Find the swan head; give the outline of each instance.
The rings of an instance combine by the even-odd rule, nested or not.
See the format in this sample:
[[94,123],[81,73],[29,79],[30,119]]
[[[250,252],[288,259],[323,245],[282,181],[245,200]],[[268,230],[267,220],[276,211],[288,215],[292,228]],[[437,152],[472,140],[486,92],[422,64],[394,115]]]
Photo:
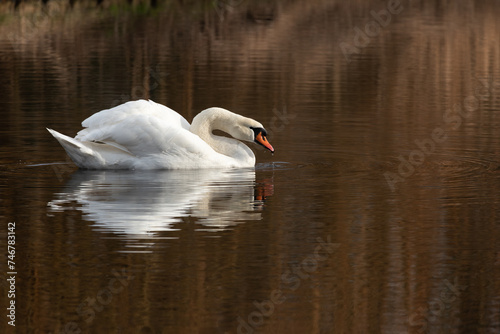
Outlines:
[[233,115],[227,120],[231,122],[231,124],[226,130],[230,135],[236,139],[249,142],[253,142],[264,147],[273,153],[275,151],[273,147],[267,139],[267,132],[262,124],[250,118],[245,117],[229,112]]
[[250,126],[250,129],[252,129],[254,133],[254,142],[262,146],[267,149],[273,153],[274,153],[274,149],[267,139],[267,131],[262,127],[255,128]]

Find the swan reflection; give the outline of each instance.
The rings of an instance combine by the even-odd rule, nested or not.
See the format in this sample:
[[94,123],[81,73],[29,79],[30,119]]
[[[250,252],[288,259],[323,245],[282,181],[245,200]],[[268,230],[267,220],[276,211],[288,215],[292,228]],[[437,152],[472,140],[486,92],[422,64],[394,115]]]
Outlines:
[[255,183],[255,169],[237,169],[239,170],[137,171],[78,171],[73,174],[67,183],[63,192],[57,193],[55,199],[48,203],[51,212],[70,210],[80,210],[86,220],[95,222],[96,227],[132,238],[144,238],[153,237],[160,231],[176,231],[176,223],[182,222],[182,217],[190,216],[197,218],[195,223],[200,224],[199,230],[220,231],[248,220],[260,220],[263,201],[266,195],[271,195],[272,187],[269,180]]

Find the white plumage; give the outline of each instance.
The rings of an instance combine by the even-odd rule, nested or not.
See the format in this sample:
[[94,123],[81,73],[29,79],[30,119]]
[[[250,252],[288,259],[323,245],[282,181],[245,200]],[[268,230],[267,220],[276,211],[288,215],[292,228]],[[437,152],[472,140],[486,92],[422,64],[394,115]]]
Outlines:
[[224,131],[241,140],[257,142],[273,152],[275,151],[265,138],[266,132],[261,124],[251,119],[233,113],[221,108],[210,108],[197,115],[193,120],[193,125],[190,125],[184,117],[167,107],[152,101],[139,100],[125,103],[116,107],[98,112],[82,122],[83,129],[73,138],[66,136],[51,129],[47,129],[60,143],[78,167],[90,169],[183,169],[229,167],[250,167],[255,165],[255,156],[247,146],[235,139],[212,135],[212,131],[216,129]]

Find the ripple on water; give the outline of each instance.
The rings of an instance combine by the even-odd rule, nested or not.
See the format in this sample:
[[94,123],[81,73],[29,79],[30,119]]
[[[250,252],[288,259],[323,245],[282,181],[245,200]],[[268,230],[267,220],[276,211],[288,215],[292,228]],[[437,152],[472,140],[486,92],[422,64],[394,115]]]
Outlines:
[[303,167],[303,165],[299,164],[281,161],[278,161],[274,162],[256,163],[255,169],[258,171],[263,171],[282,170],[288,170]]

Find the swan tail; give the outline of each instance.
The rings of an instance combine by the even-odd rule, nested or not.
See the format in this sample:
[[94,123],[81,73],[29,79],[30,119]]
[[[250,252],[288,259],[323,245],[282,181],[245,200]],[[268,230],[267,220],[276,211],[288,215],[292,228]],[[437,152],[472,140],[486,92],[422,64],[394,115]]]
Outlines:
[[46,128],[58,141],[76,165],[81,168],[92,169],[106,169],[110,168],[114,169],[119,168],[133,168],[136,158],[131,152],[124,147],[116,143],[111,142],[93,141],[81,141],[77,139],[69,137],[54,130]]
[[81,142],[58,132],[54,130],[47,128],[50,133],[61,145],[65,150],[72,160],[78,167],[83,168],[92,168],[92,166],[89,166],[89,162],[97,162],[98,158],[95,153],[92,149],[86,146],[84,142]]

